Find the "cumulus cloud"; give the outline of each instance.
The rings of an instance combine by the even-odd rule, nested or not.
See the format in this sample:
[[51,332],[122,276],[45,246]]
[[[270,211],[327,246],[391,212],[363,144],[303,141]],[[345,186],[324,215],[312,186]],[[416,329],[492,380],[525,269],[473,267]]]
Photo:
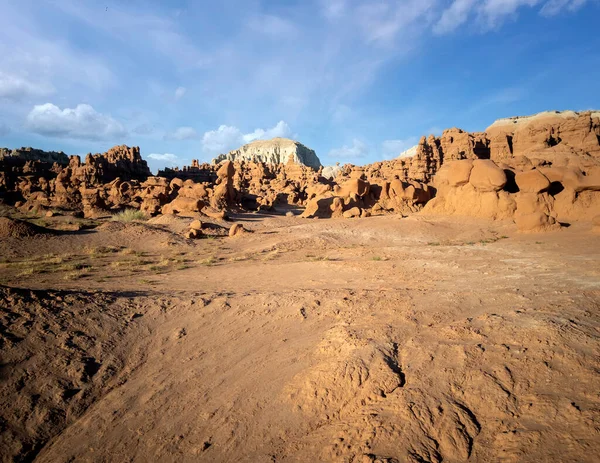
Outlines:
[[291,134],[291,130],[288,124],[284,121],[279,121],[275,126],[271,128],[266,130],[260,129],[255,129],[255,131],[251,133],[243,135],[243,138],[246,143],[259,139],[269,139],[277,137],[289,137]]
[[187,90],[185,87],[181,87],[180,85],[175,91],[175,100],[178,100],[182,98],[185,94]]
[[202,143],[203,149],[206,153],[215,154],[225,153],[257,139],[268,139],[278,137],[289,137],[291,134],[291,130],[288,124],[284,121],[280,121],[273,127],[266,130],[259,128],[250,133],[244,134],[236,127],[232,126],[222,125],[216,130],[206,132],[203,136]]
[[357,139],[353,139],[352,146],[345,145],[340,148],[332,149],[329,153],[329,157],[333,159],[348,158],[359,158],[365,156],[369,152],[367,145],[363,142]]
[[31,131],[43,135],[64,138],[70,138],[94,140],[101,139],[121,137],[125,136],[127,132],[121,123],[109,116],[99,113],[91,106],[87,104],[80,104],[73,108],[62,109],[50,103],[36,105],[27,116],[26,125]]
[[194,139],[198,138],[198,133],[194,128],[185,126],[177,128],[174,132],[165,135],[165,139],[184,140]]
[[46,83],[33,82],[25,78],[0,72],[0,99],[19,100],[29,97],[36,97],[49,95],[54,92],[54,88],[50,84]]
[[160,153],[152,153],[147,156],[150,159],[157,161],[161,161],[162,164],[170,166],[177,166],[180,164],[181,160],[177,155],[170,153],[158,154]]
[[389,158],[398,157],[404,153],[408,150],[412,148],[418,143],[418,139],[415,137],[410,137],[406,139],[386,140],[382,143],[382,151],[385,158]]
[[210,131],[204,133],[202,141],[203,149],[206,153],[218,154],[227,152],[242,144],[243,144],[243,135],[237,127],[222,125],[216,130]]

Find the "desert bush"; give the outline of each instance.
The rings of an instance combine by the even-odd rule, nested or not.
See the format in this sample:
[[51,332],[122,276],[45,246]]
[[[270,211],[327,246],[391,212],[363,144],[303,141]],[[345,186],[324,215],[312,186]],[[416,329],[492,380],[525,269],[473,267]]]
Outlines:
[[124,222],[143,221],[148,220],[146,216],[142,211],[134,209],[125,209],[124,211],[117,213],[112,216],[112,220],[115,221]]

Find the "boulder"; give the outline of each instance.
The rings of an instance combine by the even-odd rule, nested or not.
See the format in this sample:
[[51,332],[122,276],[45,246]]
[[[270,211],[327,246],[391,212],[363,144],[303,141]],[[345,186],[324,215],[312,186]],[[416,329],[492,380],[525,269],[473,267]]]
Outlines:
[[202,237],[203,235],[201,230],[197,229],[190,229],[183,235],[188,239],[198,239]]
[[232,237],[240,235],[246,233],[247,231],[243,226],[242,224],[233,224],[229,230],[229,237]]
[[477,190],[481,192],[489,192],[500,191],[506,185],[507,179],[505,172],[492,161],[488,159],[486,160],[477,160],[473,161],[473,167],[470,174],[469,183]]
[[447,176],[448,184],[453,187],[464,185],[468,183],[473,167],[473,160],[468,159],[464,160],[451,161],[447,163],[448,167],[448,171]]
[[193,220],[190,224],[190,229],[195,230],[201,230],[203,225],[201,221],[197,219],[195,220]]
[[370,186],[368,182],[359,178],[353,178],[340,185],[336,185],[334,192],[335,196],[339,196],[343,198],[355,199],[361,198],[367,195],[369,191]]
[[560,228],[560,225],[556,223],[556,220],[552,217],[543,212],[538,211],[528,214],[515,214],[515,222],[519,230],[525,232],[534,232],[545,231]]
[[217,211],[211,208],[205,208],[201,210],[203,214],[214,219],[221,220],[225,220],[227,217],[225,211]]
[[526,193],[539,193],[546,190],[550,187],[550,182],[539,170],[535,169],[524,172],[518,172],[515,176],[515,181],[520,191]]
[[360,217],[361,215],[361,208],[357,207],[353,207],[343,212],[343,217],[346,218],[353,218]]
[[162,207],[162,214],[189,213],[201,212],[204,208],[205,204],[202,200],[190,198],[182,197],[177,197],[172,201]]

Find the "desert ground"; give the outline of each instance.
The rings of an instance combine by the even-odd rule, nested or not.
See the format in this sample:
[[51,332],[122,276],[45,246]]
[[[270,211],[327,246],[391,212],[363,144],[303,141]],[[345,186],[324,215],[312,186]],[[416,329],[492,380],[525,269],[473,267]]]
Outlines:
[[[195,217],[166,215],[140,222],[77,219],[61,216],[34,220],[38,227],[3,221],[0,227],[0,354],[0,447],[3,462],[157,461],[256,462],[416,462],[503,461],[594,462],[600,453],[600,239],[589,222],[545,233],[520,233],[512,222],[421,215],[319,220],[281,214],[245,214],[204,225],[206,238],[187,241],[181,234]],[[231,223],[241,223],[248,232],[229,238]]]

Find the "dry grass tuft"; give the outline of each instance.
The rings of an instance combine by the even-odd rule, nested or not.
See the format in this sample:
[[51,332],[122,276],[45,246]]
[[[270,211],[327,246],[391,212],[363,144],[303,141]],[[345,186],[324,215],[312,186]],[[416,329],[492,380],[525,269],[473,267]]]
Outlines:
[[134,209],[127,209],[123,211],[113,215],[112,218],[113,221],[126,222],[143,221],[147,220],[146,215],[141,211]]

